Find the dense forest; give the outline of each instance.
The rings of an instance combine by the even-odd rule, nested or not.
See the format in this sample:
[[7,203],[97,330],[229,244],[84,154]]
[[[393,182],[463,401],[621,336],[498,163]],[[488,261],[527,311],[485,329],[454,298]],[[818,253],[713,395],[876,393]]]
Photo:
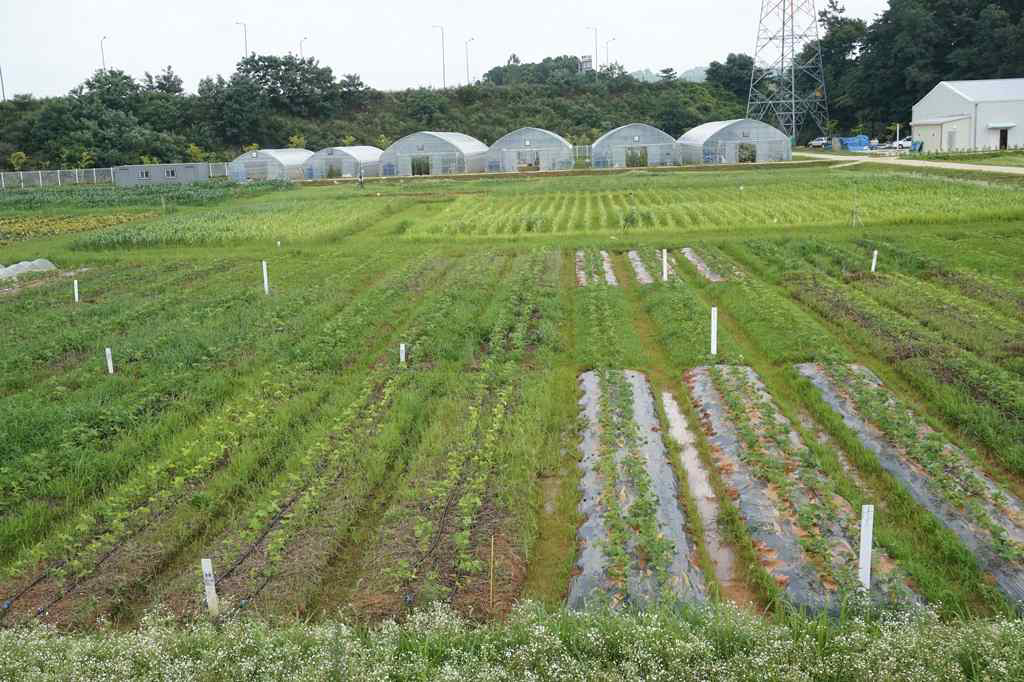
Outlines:
[[[42,98],[20,95],[0,105],[0,168],[21,169],[103,166],[143,162],[234,158],[245,147],[301,146],[314,149],[341,144],[371,144],[382,147],[410,132],[425,129],[462,131],[489,143],[513,128],[530,125],[552,129],[577,143],[589,143],[607,129],[633,121],[645,121],[676,135],[704,121],[743,116],[753,59],[740,53],[709,65],[704,83],[685,82],[670,68],[662,69],[656,82],[642,82],[614,63],[597,72],[580,73],[578,58],[567,55],[524,64],[513,54],[507,64],[490,69],[477,84],[444,90],[418,88],[391,92],[374,90],[354,74],[339,76],[312,58],[251,54],[240,61],[231,77],[203,78],[195,93],[188,93],[171,67],[138,79],[119,70],[99,71],[64,97]],[[839,0],[829,0],[820,13],[823,57],[834,129],[885,136],[892,123],[909,123],[911,106],[940,80],[1024,76],[1024,0],[890,0],[889,7],[872,22],[847,17]]]

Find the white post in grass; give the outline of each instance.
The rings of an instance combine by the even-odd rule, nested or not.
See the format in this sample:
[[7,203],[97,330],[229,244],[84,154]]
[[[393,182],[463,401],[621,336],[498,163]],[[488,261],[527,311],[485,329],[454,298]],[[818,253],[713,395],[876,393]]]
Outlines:
[[663,282],[668,282],[668,250],[664,248],[663,253],[662,265],[663,275]]
[[206,599],[209,612],[213,618],[217,618],[219,614],[219,601],[216,589],[216,580],[213,572],[212,561],[208,558],[202,558],[201,563]]
[[872,260],[871,271],[873,274],[876,273],[879,250],[874,250]]
[[105,354],[108,372],[108,374],[114,375],[114,369],[112,357],[112,351],[110,347],[106,347],[105,350]]
[[718,346],[717,334],[718,332],[718,311],[717,307],[711,307],[711,356],[717,356]]
[[407,361],[407,352],[405,343],[400,343],[400,361],[401,365],[405,366]]
[[263,259],[262,264],[263,287],[266,295],[269,295],[269,284],[268,275],[267,262]]
[[279,239],[276,243],[278,248],[282,247],[281,246],[281,242]]
[[78,281],[77,279],[73,281],[73,294],[75,303],[80,303],[79,288]]
[[862,512],[859,563],[859,579],[861,584],[865,590],[870,590],[873,524],[874,505],[862,505]]

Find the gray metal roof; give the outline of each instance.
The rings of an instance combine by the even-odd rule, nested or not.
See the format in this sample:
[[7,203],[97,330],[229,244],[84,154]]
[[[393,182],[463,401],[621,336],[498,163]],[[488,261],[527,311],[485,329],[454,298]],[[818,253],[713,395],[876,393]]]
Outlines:
[[488,151],[488,147],[484,143],[477,139],[463,133],[453,132],[422,131],[422,134],[431,135],[443,140],[456,147],[465,155],[469,155],[481,153]]
[[290,148],[286,149],[261,149],[244,153],[234,160],[241,161],[247,158],[251,158],[254,155],[268,157],[273,159],[285,166],[301,166],[307,159],[313,155],[312,151],[305,149],[299,149]]
[[971,102],[990,102],[1020,100],[1024,100],[1024,78],[1013,78],[1011,79],[973,80],[951,81],[943,81],[938,85],[947,87]]
[[771,138],[786,139],[785,134],[769,124],[753,119],[735,119],[731,120],[709,122],[696,127],[688,131],[678,139],[679,144],[702,145],[717,135],[734,126],[741,126],[748,130],[756,130],[757,134],[753,139],[760,139]]
[[548,130],[527,126],[510,132],[500,138],[491,145],[491,149],[501,148],[499,145],[506,144],[509,139],[514,137],[527,131],[533,131],[551,138],[558,146],[573,147],[568,141],[558,134]]
[[[374,146],[356,145],[354,146],[348,146],[330,147],[319,150],[314,156],[329,156],[339,154],[346,155],[357,161],[364,163],[373,163],[379,161],[381,155],[384,151]],[[333,154],[327,153],[332,151]]]

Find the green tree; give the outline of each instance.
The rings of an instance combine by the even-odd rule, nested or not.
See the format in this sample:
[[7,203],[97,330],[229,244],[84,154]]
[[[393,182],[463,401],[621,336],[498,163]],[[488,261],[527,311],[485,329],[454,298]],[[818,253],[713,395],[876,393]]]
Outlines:
[[748,55],[730,53],[724,63],[713,61],[709,66],[706,72],[706,82],[720,87],[746,102],[750,91],[751,78],[754,66],[754,59]]
[[9,163],[12,169],[16,171],[22,170],[25,166],[28,160],[28,155],[21,151],[14,151],[9,158]]
[[663,82],[670,82],[675,80],[679,77],[675,69],[671,67],[668,67],[661,70],[658,75],[659,79]]
[[291,148],[305,148],[306,143],[306,139],[304,135],[297,133],[288,138],[288,146]]

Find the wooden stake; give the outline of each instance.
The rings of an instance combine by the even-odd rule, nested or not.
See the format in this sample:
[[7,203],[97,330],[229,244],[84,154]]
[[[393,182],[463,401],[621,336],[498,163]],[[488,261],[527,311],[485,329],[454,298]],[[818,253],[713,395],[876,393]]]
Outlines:
[[269,295],[269,282],[268,277],[267,262],[262,260],[262,266],[263,284],[266,295]]
[[663,282],[668,282],[668,249],[663,249]]
[[871,269],[871,273],[875,273],[877,268],[878,254],[878,250],[874,250],[873,255]]
[[402,366],[406,365],[406,357],[407,353],[406,348],[406,344],[401,342],[400,347],[400,362]]
[[78,281],[77,279],[73,281],[73,294],[75,303],[80,303],[79,288]]
[[494,537],[493,533],[491,538],[490,561],[490,608],[493,614],[494,608]]
[[114,375],[114,368],[112,358],[112,350],[108,346],[105,350],[105,354],[108,371],[109,374]]

